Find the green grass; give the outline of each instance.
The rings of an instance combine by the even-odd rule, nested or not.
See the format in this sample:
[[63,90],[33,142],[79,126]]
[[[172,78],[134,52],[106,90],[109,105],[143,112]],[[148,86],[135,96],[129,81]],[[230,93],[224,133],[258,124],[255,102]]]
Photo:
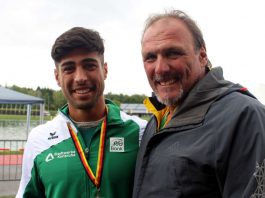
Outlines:
[[[19,121],[20,120],[25,120],[26,122],[27,116],[25,115],[6,115],[0,114],[0,120],[15,120]],[[31,116],[31,120],[35,120],[37,121],[41,118],[38,116]],[[44,120],[50,120],[51,118],[51,116],[46,116],[45,115]]]

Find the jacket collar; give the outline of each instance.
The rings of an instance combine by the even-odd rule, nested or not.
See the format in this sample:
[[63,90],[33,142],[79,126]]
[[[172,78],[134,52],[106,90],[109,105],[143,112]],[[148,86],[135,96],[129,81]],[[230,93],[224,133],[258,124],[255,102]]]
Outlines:
[[[182,103],[175,112],[171,120],[166,127],[170,127],[174,125],[174,127],[178,126],[182,126],[190,124],[197,124],[201,122],[204,118],[206,113],[210,106],[214,101],[225,93],[230,88],[235,84],[228,81],[224,80],[223,76],[223,72],[221,67],[216,67],[207,73],[205,77],[200,80],[191,90],[185,98]],[[146,99],[145,104],[150,111],[156,116],[158,122],[158,126],[160,123],[161,117],[166,111],[167,107],[159,105],[158,106],[159,102],[154,98],[150,99]]]
[[[108,99],[105,99],[105,103],[108,108],[107,122],[109,126],[110,125],[122,124],[123,122],[120,116],[120,110],[118,106],[115,103]],[[58,110],[60,115],[61,114],[62,114],[70,120],[69,117],[69,112],[68,105],[66,104]]]

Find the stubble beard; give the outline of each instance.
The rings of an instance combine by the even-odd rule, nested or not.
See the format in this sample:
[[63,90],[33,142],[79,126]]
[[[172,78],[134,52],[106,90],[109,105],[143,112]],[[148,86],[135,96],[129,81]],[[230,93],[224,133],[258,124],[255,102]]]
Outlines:
[[[163,99],[161,98],[157,92],[158,91],[154,91],[155,94],[159,102],[167,106],[172,106],[176,105],[182,100],[184,91],[183,92],[183,88],[181,85],[179,88],[179,92],[177,96],[173,98],[166,97]],[[168,92],[170,92],[169,90]]]
[[[75,101],[73,98],[69,97],[68,103],[69,103],[76,109],[83,110],[87,110],[85,111],[93,109],[99,101],[102,94],[103,94],[104,86],[104,84],[102,90],[103,91],[98,92],[96,91],[95,94],[94,94],[87,100],[81,101],[83,100],[79,101]],[[95,90],[98,90],[96,88],[95,88]]]

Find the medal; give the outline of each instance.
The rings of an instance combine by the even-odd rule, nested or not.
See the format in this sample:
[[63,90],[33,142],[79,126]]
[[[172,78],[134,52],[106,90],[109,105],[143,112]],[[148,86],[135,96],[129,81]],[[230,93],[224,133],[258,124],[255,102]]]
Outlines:
[[77,136],[77,134],[73,129],[71,126],[70,122],[67,122],[67,126],[68,128],[73,141],[76,149],[78,153],[80,160],[87,174],[92,182],[96,187],[97,189],[97,193],[96,197],[99,197],[100,188],[102,172],[103,172],[104,152],[106,135],[107,117],[107,107],[106,109],[106,114],[102,123],[101,126],[100,138],[98,152],[98,158],[97,163],[96,174],[94,174],[85,156],[84,150],[82,148],[80,141]]

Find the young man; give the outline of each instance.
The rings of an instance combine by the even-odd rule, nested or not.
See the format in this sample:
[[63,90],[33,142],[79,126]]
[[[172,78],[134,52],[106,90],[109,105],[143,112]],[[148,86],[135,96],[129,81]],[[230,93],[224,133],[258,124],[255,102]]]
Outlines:
[[223,78],[221,67],[212,68],[207,56],[205,43],[201,32],[193,20],[183,12],[178,10],[156,15],[148,19],[141,41],[144,66],[149,82],[156,96],[145,101],[146,106],[155,114],[148,124],[143,137],[138,155],[135,175],[134,198],[196,198],[241,198],[260,197],[264,196],[265,134],[265,107],[243,87],[228,81]]
[[104,99],[103,93],[104,89],[104,81],[107,76],[108,67],[104,60],[104,48],[103,41],[98,32],[92,30],[79,27],[75,27],[67,31],[57,38],[52,48],[51,54],[56,66],[54,71],[56,80],[62,91],[68,103],[59,110],[58,114],[53,120],[48,122],[33,129],[29,135],[25,148],[23,160],[22,177],[17,197],[27,197],[31,198],[36,197],[67,197],[71,198],[75,197],[82,198],[94,197],[123,198],[132,196],[133,180],[135,162],[141,136],[147,122],[136,117],[127,115],[123,112],[109,100]]

